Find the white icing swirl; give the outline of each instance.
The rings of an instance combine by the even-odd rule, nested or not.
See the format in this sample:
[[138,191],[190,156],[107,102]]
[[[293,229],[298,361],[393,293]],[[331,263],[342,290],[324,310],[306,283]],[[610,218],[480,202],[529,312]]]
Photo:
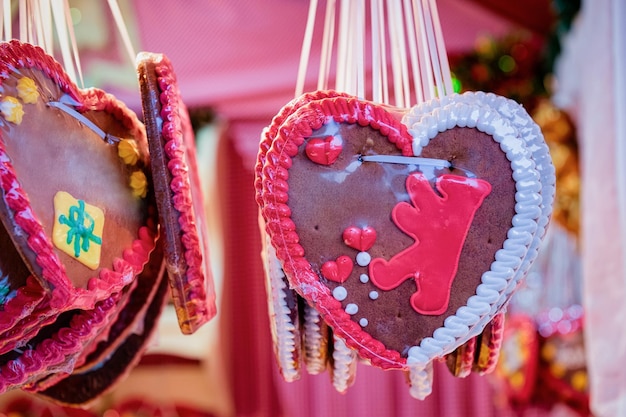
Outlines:
[[318,311],[305,302],[304,309],[303,336],[304,360],[306,369],[309,374],[319,374],[326,370],[326,362],[327,334],[323,333],[322,319]]
[[516,213],[502,249],[498,251],[490,270],[484,273],[475,295],[452,316],[445,319],[444,326],[433,332],[433,337],[423,339],[420,345],[410,348],[407,364],[425,364],[438,355],[449,352],[474,335],[480,334],[489,320],[505,303],[508,296],[514,290],[536,256],[538,246],[544,234],[552,208],[554,193],[554,171],[548,151],[539,129],[522,107],[513,101],[490,94],[480,93],[466,93],[462,95],[447,96],[413,107],[403,119],[413,137],[413,151],[415,156],[419,156],[422,150],[438,133],[457,126],[477,129],[492,136],[501,148],[510,162],[516,184],[515,205]]
[[301,347],[299,337],[295,337],[299,331],[292,319],[291,310],[287,304],[287,292],[292,290],[287,287],[286,279],[279,261],[276,257],[275,250],[269,242],[269,237],[265,235],[265,242],[263,250],[266,286],[270,295],[270,301],[268,305],[268,311],[270,318],[270,325],[273,335],[275,356],[280,367],[280,371],[284,379],[289,382],[299,379],[300,372],[297,360]]
[[333,341],[333,354],[332,383],[334,387],[338,392],[343,393],[353,384],[356,372],[357,355],[355,351],[349,348],[341,338],[334,336]]
[[412,397],[419,400],[423,400],[432,393],[433,370],[432,361],[424,366],[416,365],[408,366],[408,372],[410,387],[409,392]]

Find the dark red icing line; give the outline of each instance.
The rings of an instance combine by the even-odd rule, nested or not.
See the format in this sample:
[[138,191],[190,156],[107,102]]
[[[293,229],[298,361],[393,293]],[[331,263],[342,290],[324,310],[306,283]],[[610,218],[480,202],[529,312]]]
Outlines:
[[408,279],[414,279],[417,285],[417,292],[411,296],[411,304],[414,310],[423,315],[441,315],[447,310],[453,281],[457,271],[458,263],[463,245],[475,213],[491,190],[490,184],[483,180],[449,175],[444,175],[436,179],[436,186],[439,196],[432,188],[428,179],[421,173],[417,172],[407,176],[406,187],[412,204],[401,202],[396,205],[392,212],[392,220],[401,230],[415,240],[414,244],[387,260],[380,258],[373,259],[369,266],[369,272],[372,283],[382,290],[392,290]]
[[[290,216],[290,210],[287,205],[288,195],[287,173],[300,145],[317,129],[330,122],[357,124],[361,126],[369,126],[384,135],[401,150],[403,155],[412,156],[411,137],[404,125],[381,106],[349,97],[335,97],[311,102],[301,111],[296,111],[277,128],[276,136],[260,161],[264,160],[261,176],[262,215],[267,221],[266,226],[271,235],[273,245],[287,275],[298,282],[300,291],[306,287],[306,296],[315,303],[316,307],[327,323],[331,325],[336,333],[344,339],[349,346],[360,351],[362,355],[377,366],[385,369],[392,368],[402,368],[407,360],[394,350],[389,350],[380,342],[361,330],[360,325],[353,321],[343,309],[341,303],[332,297],[329,288],[320,282],[318,277],[304,257],[304,250],[299,244],[295,225]],[[361,336],[358,341],[352,337],[357,334]]]
[[[73,287],[66,274],[65,269],[53,249],[52,243],[32,211],[26,192],[22,189],[4,146],[0,140],[0,177],[6,203],[14,215],[13,219],[16,225],[20,227],[28,237],[28,244],[32,251],[37,254],[36,261],[41,268],[44,279],[51,284],[52,294],[50,302],[51,308],[62,310],[78,305],[83,308],[93,308],[95,302],[114,291],[118,291],[130,282],[142,269],[148,258],[148,254],[154,247],[156,232],[156,224],[139,229],[139,238],[133,242],[132,247],[124,250],[123,259],[117,258],[112,269],[102,269],[99,276],[89,280],[87,290]],[[112,115],[137,137],[145,136],[142,126],[134,113],[112,95],[97,89],[79,90],[56,61],[39,47],[17,41],[0,43],[0,78],[6,79],[21,68],[34,68],[43,72],[76,102],[78,111],[104,111]]]

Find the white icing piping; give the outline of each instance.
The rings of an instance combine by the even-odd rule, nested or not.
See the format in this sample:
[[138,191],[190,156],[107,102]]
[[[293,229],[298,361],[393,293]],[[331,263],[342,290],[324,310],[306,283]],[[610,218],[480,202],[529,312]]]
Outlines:
[[333,342],[334,345],[333,356],[332,383],[336,390],[343,393],[352,385],[355,377],[357,356],[356,352],[347,346],[343,339],[334,335]]
[[[544,180],[547,185],[553,183],[546,162],[550,156],[545,154],[547,147],[537,146],[543,141],[535,135],[530,138],[520,137],[520,129],[535,124],[519,112],[513,112],[511,106],[503,109],[504,114],[485,104],[485,100],[470,94],[448,96],[413,108],[403,119],[414,139],[413,150],[415,155],[419,155],[428,142],[439,133],[454,127],[473,127],[492,136],[498,142],[510,161],[516,186],[516,213],[503,248],[499,250],[490,270],[484,273],[476,295],[470,297],[466,306],[460,307],[454,316],[446,318],[444,325],[433,333],[433,337],[426,337],[420,344],[409,349],[407,364],[424,364],[456,348],[459,344],[480,333],[495,311],[505,302],[507,294],[513,290],[536,255],[536,247],[545,231],[546,217],[551,211],[551,201],[542,201]],[[535,157],[543,163],[541,172],[536,166]],[[533,185],[540,181],[541,188]]]
[[271,245],[269,236],[264,231],[264,227],[260,227],[264,240],[263,257],[267,289],[270,297],[268,305],[271,329],[273,333],[275,356],[280,365],[280,371],[285,381],[290,382],[297,380],[301,376],[297,360],[299,356],[300,345],[296,340],[297,329],[291,318],[291,311],[286,302],[286,291],[292,291],[287,288],[284,274],[275,253],[275,248]]
[[322,328],[320,325],[322,319],[319,312],[314,308],[305,303],[304,309],[303,340],[305,355],[305,366],[309,374],[318,374],[322,372],[326,369],[326,354],[321,350],[326,348],[328,335],[322,334]]
[[411,397],[422,401],[432,393],[433,369],[432,361],[424,365],[408,365],[408,373],[410,385],[409,390]]

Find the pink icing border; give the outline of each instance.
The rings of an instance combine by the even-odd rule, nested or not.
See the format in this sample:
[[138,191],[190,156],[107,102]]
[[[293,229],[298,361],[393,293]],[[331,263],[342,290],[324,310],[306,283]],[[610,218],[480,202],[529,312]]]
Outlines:
[[34,381],[53,372],[68,371],[67,367],[70,366],[86,345],[97,336],[105,325],[110,322],[110,318],[117,310],[116,306],[123,293],[119,292],[97,303],[94,309],[80,312],[72,318],[69,326],[60,328],[50,337],[45,339],[32,348],[26,350],[17,358],[0,365],[0,394],[12,389],[17,388]]
[[[163,121],[162,134],[165,139],[164,151],[169,159],[167,166],[172,176],[170,184],[173,206],[180,213],[178,221],[182,234],[181,241],[185,250],[184,257],[187,265],[186,278],[188,286],[184,306],[188,311],[189,325],[193,331],[216,315],[214,286],[208,259],[203,258],[209,256],[207,247],[203,256],[201,248],[209,237],[197,235],[196,218],[200,218],[205,227],[207,223],[203,211],[194,210],[191,186],[199,183],[198,172],[195,162],[195,145],[193,141],[185,140],[185,136],[193,138],[190,121],[182,116],[187,116],[187,110],[181,99],[176,76],[171,63],[165,55],[158,55],[159,59],[155,63],[155,70],[160,91],[161,117]],[[195,176],[195,183],[188,180],[190,176]],[[197,194],[202,196],[202,190],[196,189]],[[187,152],[188,164],[185,156]]]
[[[281,169],[285,173],[291,166],[291,158],[297,154],[299,146],[304,143],[304,138],[330,121],[369,126],[384,135],[402,151],[403,155],[412,156],[412,138],[403,124],[380,106],[354,98],[337,97],[312,102],[302,111],[296,111],[281,125],[278,134],[265,154],[265,161],[261,172],[262,182],[262,203],[261,212],[267,221],[266,228],[270,235],[278,257],[282,261],[285,272],[297,285],[305,297],[313,302],[324,318],[338,335],[342,337],[350,347],[357,350],[373,364],[385,369],[392,368],[401,368],[406,361],[397,351],[386,349],[384,345],[362,330],[343,310],[340,302],[333,298],[328,287],[322,284],[304,256],[304,249],[297,242],[296,226],[290,218],[288,205],[288,185],[284,178],[273,174]],[[354,335],[359,335],[360,340],[354,340]]]
[[255,165],[255,171],[256,175],[254,183],[255,193],[255,198],[257,203],[261,208],[263,205],[262,191],[263,193],[262,177],[261,173],[266,159],[266,153],[270,148],[274,139],[278,134],[280,128],[287,118],[301,107],[311,102],[327,98],[340,97],[350,98],[351,96],[347,94],[329,90],[327,91],[318,91],[307,93],[300,97],[293,100],[281,109],[277,115],[272,120],[269,126],[263,132],[261,140],[259,144],[259,151],[257,155],[257,161]]
[[[124,250],[122,257],[114,260],[113,269],[102,269],[99,276],[89,280],[87,289],[73,287],[65,272],[63,265],[55,253],[51,241],[46,235],[41,224],[32,212],[26,192],[21,187],[3,144],[0,141],[0,185],[4,192],[6,204],[13,213],[13,220],[28,236],[28,246],[37,254],[36,262],[42,269],[42,277],[51,284],[51,307],[60,310],[77,307],[86,309],[93,308],[96,302],[123,288],[142,270],[155,243],[156,235],[156,225],[140,227],[138,239],[134,241],[131,247]],[[13,40],[9,42],[0,44],[0,78],[7,79],[14,70],[21,68],[35,68],[43,72],[78,103],[82,104],[79,110],[105,111],[116,118],[138,138],[145,138],[143,127],[134,113],[112,95],[97,89],[79,90],[63,70],[61,65],[39,47]]]
[[[163,258],[162,250],[157,248],[151,255],[150,260],[138,278],[126,288],[108,322],[97,336],[84,345],[82,350],[75,359],[73,367],[73,373],[80,373],[92,368],[122,345],[127,337],[137,330],[138,324],[145,320],[146,313],[159,290],[161,283],[164,278],[161,269]],[[24,390],[32,392],[38,392],[46,389],[69,376],[67,373],[55,373],[26,386]]]
[[[307,346],[306,328],[312,326],[305,323],[293,322],[289,314],[281,314],[282,308],[286,304],[287,294],[291,293],[295,300],[300,296],[290,287],[283,273],[280,277],[272,275],[270,271],[275,268],[270,265],[276,260],[274,249],[270,250],[261,209],[260,213],[259,223],[263,244],[263,259],[265,272],[266,290],[268,298],[268,310],[270,314],[270,326],[273,336],[274,354],[281,374],[287,382],[300,378],[300,357],[304,358],[307,371],[314,374],[320,373],[326,366],[326,358],[324,354],[324,362],[317,365],[309,362],[308,354],[302,355],[302,349],[314,351],[317,347]],[[260,209],[263,205],[262,192],[263,188],[261,172],[265,161],[265,156],[284,121],[300,107],[316,100],[340,96],[345,97],[351,97],[346,94],[330,90],[307,93],[285,105],[273,119],[268,127],[264,129],[260,143],[255,166],[255,179],[254,184],[256,201]],[[314,312],[319,315],[316,309],[306,304],[305,311]],[[286,353],[284,346],[294,345],[290,353]],[[303,343],[299,342],[299,334],[303,334]],[[290,331],[285,328],[290,325],[295,329]],[[277,329],[283,329],[282,333]]]
[[17,289],[14,296],[4,303],[3,309],[0,313],[0,346],[4,346],[7,341],[4,336],[7,330],[13,328],[19,321],[33,312],[39,309],[45,297],[45,291],[37,281],[34,276],[30,275],[27,279],[25,285]]

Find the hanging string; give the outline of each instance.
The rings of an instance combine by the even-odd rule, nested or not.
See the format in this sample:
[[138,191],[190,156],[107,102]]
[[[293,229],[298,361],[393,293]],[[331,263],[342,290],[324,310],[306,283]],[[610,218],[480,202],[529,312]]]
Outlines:
[[[339,4],[334,0],[328,0],[326,5],[317,84],[317,90],[328,89],[331,63],[335,63],[335,82],[334,89],[385,104],[392,104],[399,107],[407,107],[428,100],[453,93],[451,75],[441,26],[435,0],[344,0]],[[297,96],[304,92],[305,79],[311,52],[318,0],[311,0],[300,61],[296,91]],[[369,6],[369,22],[366,19]]]
[[130,60],[134,68],[134,65],[137,54],[132,44],[130,36],[127,27],[125,23],[117,0],[108,0],[109,7],[112,14],[126,51]]
[[380,8],[383,6],[380,0],[371,0],[370,6],[371,32],[372,76],[372,97],[375,102],[383,102],[383,85],[382,76],[383,61],[382,56],[384,56],[383,49],[383,45],[381,41],[384,37],[384,33],[382,27],[382,21]]
[[[55,56],[54,34],[56,33],[58,46],[65,71],[71,80],[84,87],[84,82],[77,41],[71,15],[71,11],[68,0],[18,0],[19,40],[42,47],[50,55]],[[108,0],[108,4],[130,61],[134,65],[136,55],[117,0]],[[3,0],[0,21],[0,31],[5,41],[12,39],[12,0]]]
[[[70,28],[71,18],[68,22],[69,12],[69,6],[66,0],[52,0],[52,13],[59,42],[59,46],[65,70],[69,77],[75,82],[77,78],[76,73],[76,69],[80,67],[80,63],[74,59],[77,55],[75,38],[73,30],[73,24]],[[81,74],[80,82],[83,86],[82,74],[80,70],[77,71]],[[50,54],[54,52],[50,50],[46,51]],[[73,52],[71,48],[76,48]]]
[[3,34],[3,39],[7,41],[12,38],[12,19],[11,4],[11,0],[3,0],[2,15]]
[[317,7],[317,0],[311,0],[310,2],[303,44],[300,56],[299,68],[297,77],[296,86],[295,97],[298,97],[304,93],[304,87],[310,54]]
[[407,47],[409,51],[410,60],[412,72],[413,86],[416,102],[419,103],[423,101],[423,92],[421,84],[420,67],[418,56],[418,45],[415,27],[417,26],[417,21],[414,20],[413,5],[412,0],[404,0],[404,12],[407,41]]
[[445,89],[442,95],[448,95],[454,93],[452,84],[452,80],[449,63],[442,30],[437,8],[436,0],[429,0],[429,8],[430,8],[435,35],[435,41],[437,46],[439,66],[441,70],[443,82]]

